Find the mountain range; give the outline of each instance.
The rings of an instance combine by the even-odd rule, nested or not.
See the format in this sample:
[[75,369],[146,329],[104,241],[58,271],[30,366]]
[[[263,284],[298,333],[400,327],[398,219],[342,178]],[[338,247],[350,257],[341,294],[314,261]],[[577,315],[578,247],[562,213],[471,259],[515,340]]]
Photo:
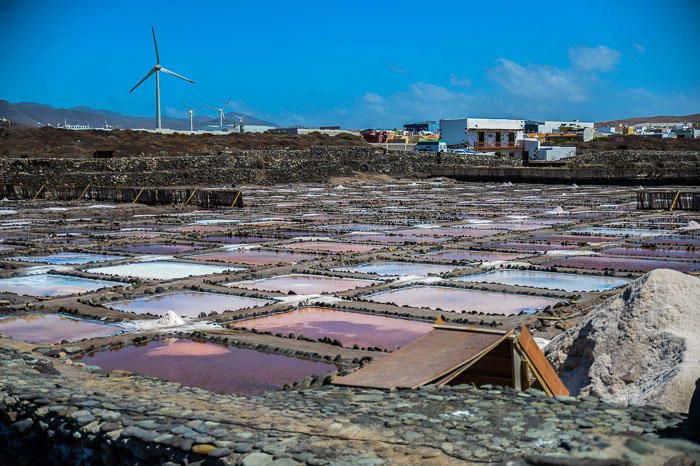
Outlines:
[[[13,126],[35,127],[39,126],[72,124],[88,125],[92,128],[100,128],[111,127],[125,129],[155,129],[155,116],[134,116],[103,109],[95,109],[85,106],[79,106],[71,108],[56,108],[44,104],[28,102],[13,103],[0,99],[0,118],[8,118]],[[276,124],[245,114],[234,112],[227,112],[225,116],[225,124],[231,124],[239,121],[239,117],[243,117],[244,124],[253,125],[260,125],[276,127]],[[170,129],[189,130],[189,115],[182,118],[162,117],[162,127]],[[194,129],[204,129],[210,125],[219,127],[219,117],[194,114]]]
[[626,126],[649,123],[677,123],[700,122],[700,113],[695,114],[671,116],[634,117],[628,118],[596,123],[595,127],[608,126],[614,126],[621,125]]

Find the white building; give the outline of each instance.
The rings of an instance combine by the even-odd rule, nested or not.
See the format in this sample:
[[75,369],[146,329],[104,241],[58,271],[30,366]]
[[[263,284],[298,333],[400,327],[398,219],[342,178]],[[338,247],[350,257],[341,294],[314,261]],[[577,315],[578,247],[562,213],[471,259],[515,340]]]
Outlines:
[[441,139],[449,146],[467,147],[482,152],[502,152],[518,156],[522,151],[522,142],[524,135],[524,120],[468,118],[462,119],[450,119],[440,120]]
[[527,155],[528,160],[535,161],[555,161],[576,155],[576,147],[570,146],[542,146],[538,138],[525,138],[523,142],[523,156]]

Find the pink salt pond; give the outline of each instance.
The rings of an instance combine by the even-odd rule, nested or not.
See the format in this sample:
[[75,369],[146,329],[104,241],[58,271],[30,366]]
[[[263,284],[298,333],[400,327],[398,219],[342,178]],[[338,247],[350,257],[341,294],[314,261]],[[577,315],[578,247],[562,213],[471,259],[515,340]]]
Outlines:
[[100,367],[105,370],[125,370],[143,375],[165,379],[187,386],[197,387],[216,392],[239,394],[255,394],[280,389],[283,385],[294,383],[306,377],[336,370],[335,365],[291,357],[209,343],[196,342],[188,340],[172,338],[160,341],[152,341],[144,345],[124,347],[118,350],[97,352],[82,358],[82,362]]
[[232,287],[256,290],[286,293],[293,292],[297,294],[303,295],[340,292],[362,287],[372,286],[380,283],[380,281],[360,279],[328,277],[319,275],[290,274],[276,277],[231,283],[227,285]]
[[436,310],[439,309],[461,313],[469,311],[476,311],[493,314],[510,315],[517,314],[521,312],[534,312],[547,306],[556,304],[559,300],[551,298],[521,295],[506,293],[433,286],[414,286],[374,294],[364,297],[373,301],[383,303],[391,303],[400,306],[424,307]]
[[599,256],[578,256],[574,257],[564,257],[548,261],[542,264],[545,266],[567,267],[585,269],[609,269],[623,271],[648,272],[652,270],[660,268],[669,269],[685,272],[690,272],[700,269],[700,262],[690,261],[679,261],[654,259],[626,258]]
[[202,248],[201,246],[197,246],[182,244],[129,244],[127,245],[117,246],[113,249],[123,252],[138,254],[148,254],[169,255],[187,252]]
[[431,330],[433,325],[429,323],[342,311],[324,308],[311,307],[291,311],[283,314],[279,314],[237,322],[235,326],[248,328],[275,333],[302,335],[317,339],[324,337],[328,337],[339,340],[346,347],[356,345],[363,347],[378,347],[391,350],[399,348]]
[[642,256],[675,258],[692,259],[700,259],[700,250],[674,249],[652,248],[611,247],[613,248],[607,248],[601,252],[606,255]]
[[269,250],[257,249],[240,249],[238,250],[230,250],[226,251],[188,256],[189,259],[216,261],[239,264],[254,265],[268,265],[297,263],[318,258],[320,256],[309,254],[290,252],[281,252]]
[[479,262],[484,261],[505,261],[516,260],[526,258],[532,256],[524,254],[483,251],[461,250],[444,250],[425,254],[423,257],[439,260],[456,261],[475,261]]
[[382,247],[378,245],[376,245],[327,241],[307,241],[303,242],[286,244],[279,247],[286,249],[310,251],[341,252],[359,253],[373,251]]
[[77,341],[87,338],[95,338],[113,335],[122,332],[119,328],[114,326],[96,322],[77,319],[55,314],[32,314],[28,315],[0,319],[0,334],[17,340],[35,343],[46,344],[59,343],[64,340],[71,341]]

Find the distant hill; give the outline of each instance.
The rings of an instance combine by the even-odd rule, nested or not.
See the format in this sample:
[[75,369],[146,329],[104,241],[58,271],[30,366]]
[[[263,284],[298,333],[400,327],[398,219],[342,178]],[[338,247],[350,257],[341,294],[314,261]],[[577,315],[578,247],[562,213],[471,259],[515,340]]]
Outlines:
[[[67,109],[54,107],[44,104],[28,102],[13,103],[0,99],[0,118],[7,118],[16,126],[36,127],[50,125],[54,126],[58,124],[63,125],[65,120],[68,124],[79,124],[88,125],[93,128],[104,128],[106,124],[116,128],[129,129],[150,129],[155,128],[155,116],[146,117],[125,115],[109,110],[94,109],[84,106],[79,106]],[[239,121],[237,117],[242,116],[245,124],[255,125],[278,126],[274,123],[262,120],[249,115],[229,111],[226,115],[226,123],[230,124]],[[172,118],[163,116],[162,122],[163,128],[189,130],[189,118]],[[195,115],[194,120],[195,129],[202,129],[210,125],[218,126],[219,122],[218,117],[214,118],[204,115]]]
[[673,123],[696,122],[700,122],[700,113],[677,116],[662,116],[640,117],[634,117],[623,119],[614,120],[596,123],[595,127],[608,126],[613,126],[622,125],[627,126],[648,123]]

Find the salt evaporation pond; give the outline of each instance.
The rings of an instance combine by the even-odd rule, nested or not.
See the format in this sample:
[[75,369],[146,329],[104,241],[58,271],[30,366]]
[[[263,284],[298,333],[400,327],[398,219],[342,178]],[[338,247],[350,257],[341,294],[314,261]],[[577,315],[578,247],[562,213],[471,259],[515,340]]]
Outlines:
[[247,289],[287,293],[292,292],[303,295],[340,292],[362,287],[372,286],[381,282],[373,280],[346,278],[328,277],[319,275],[290,274],[274,277],[255,280],[249,280],[227,284],[227,286]]
[[0,333],[13,339],[32,343],[47,344],[59,343],[64,340],[71,341],[110,336],[121,332],[120,328],[110,325],[92,321],[82,320],[54,314],[33,314],[0,319]]
[[167,280],[183,278],[190,276],[197,276],[220,273],[228,271],[240,271],[245,269],[235,267],[172,261],[166,260],[158,260],[154,261],[148,261],[111,266],[92,268],[85,270],[88,272],[102,274],[108,274],[120,276],[138,278],[158,280]]
[[361,347],[377,347],[394,350],[412,341],[431,330],[433,326],[429,323],[349,312],[339,311],[326,308],[311,307],[295,310],[285,313],[236,322],[234,326],[249,328],[276,333],[301,335],[317,339],[324,337],[328,337],[339,340],[344,346],[348,347],[356,344]]
[[661,257],[692,259],[700,259],[700,250],[675,249],[653,248],[643,248],[621,247],[614,247],[605,249],[601,252],[606,255],[642,256]]
[[547,306],[556,304],[559,300],[551,298],[504,293],[433,286],[415,286],[373,294],[364,297],[373,301],[383,303],[391,303],[400,306],[424,307],[436,310],[439,309],[461,313],[473,310],[488,313],[506,315],[511,315],[523,312],[534,312]]
[[180,244],[127,244],[129,245],[115,246],[115,250],[136,254],[146,254],[169,255],[187,252],[203,248],[200,246],[196,246]]
[[484,251],[460,250],[443,250],[425,254],[424,257],[440,260],[461,261],[505,261],[516,260],[531,257],[529,254],[524,254]]
[[149,296],[136,299],[112,302],[105,305],[111,309],[139,314],[165,315],[168,311],[172,311],[181,316],[188,317],[196,317],[202,312],[209,313],[213,311],[220,312],[262,306],[272,303],[272,301],[262,299],[216,293],[200,292],[175,292],[171,293]]
[[264,265],[287,264],[295,263],[318,258],[316,255],[290,252],[281,252],[269,250],[255,249],[242,249],[238,250],[230,250],[219,252],[188,256],[189,259],[207,260],[250,265]]
[[343,252],[369,252],[381,248],[381,246],[377,245],[354,243],[350,243],[327,241],[307,241],[303,242],[287,244],[280,246],[285,249],[303,250],[310,251]]
[[636,228],[626,228],[604,227],[588,227],[584,228],[570,230],[570,233],[581,234],[606,235],[619,236],[639,236],[641,237],[658,236],[669,233],[664,230],[656,230]]
[[63,252],[64,253],[59,253],[41,256],[20,256],[12,257],[11,260],[24,262],[43,263],[54,265],[80,265],[95,262],[103,262],[121,260],[126,258],[124,256],[100,254],[83,253]]
[[497,283],[505,285],[524,286],[552,289],[558,289],[566,291],[600,291],[612,289],[629,283],[631,280],[623,278],[589,275],[571,274],[542,271],[520,270],[495,270],[484,273],[455,278],[454,280],[466,282]]
[[681,261],[654,259],[643,259],[623,257],[601,256],[577,256],[575,257],[564,257],[548,261],[542,264],[544,266],[567,267],[582,269],[599,269],[597,270],[609,269],[623,271],[648,272],[652,270],[660,268],[669,269],[685,272],[690,272],[700,269],[700,262],[688,261]]
[[62,296],[93,291],[109,287],[120,286],[126,285],[119,282],[84,278],[53,274],[34,274],[0,279],[0,292],[4,292],[13,293],[21,295],[49,297]]
[[210,343],[204,343],[188,340],[171,338],[166,340],[152,341],[144,345],[122,347],[118,350],[98,352],[84,357],[80,360],[86,364],[98,366],[105,370],[125,370],[143,375],[165,379],[187,386],[197,387],[216,392],[249,395],[280,389],[286,384],[292,384],[307,377],[337,370],[334,365],[291,357]]
[[457,267],[445,265],[429,264],[406,262],[373,262],[355,266],[347,267],[334,268],[333,271],[352,272],[356,272],[374,274],[382,276],[426,276],[430,274],[440,274],[451,271],[456,269]]

